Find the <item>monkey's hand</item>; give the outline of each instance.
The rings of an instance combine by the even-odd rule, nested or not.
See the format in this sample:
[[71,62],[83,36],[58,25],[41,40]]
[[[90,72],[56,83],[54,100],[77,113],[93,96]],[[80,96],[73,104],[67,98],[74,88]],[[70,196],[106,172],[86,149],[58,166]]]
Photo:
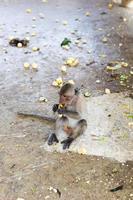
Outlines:
[[67,139],[62,141],[61,144],[63,144],[63,149],[66,150],[64,149],[69,149],[70,146],[74,139],[75,138],[68,137]]
[[59,104],[54,104],[52,109],[54,113],[55,112],[58,110],[59,106]]
[[65,114],[66,112],[66,108],[59,108],[58,110],[58,114]]

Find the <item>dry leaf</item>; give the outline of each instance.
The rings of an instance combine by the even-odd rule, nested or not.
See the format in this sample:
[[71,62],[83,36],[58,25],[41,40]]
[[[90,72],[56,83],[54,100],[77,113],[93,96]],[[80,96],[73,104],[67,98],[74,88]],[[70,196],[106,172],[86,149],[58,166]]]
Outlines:
[[70,67],[75,67],[79,64],[79,60],[74,58],[70,58],[66,60],[65,64],[69,66]]
[[53,81],[52,85],[56,87],[60,87],[58,88],[62,87],[63,83],[63,81],[61,77],[58,78],[54,81]]

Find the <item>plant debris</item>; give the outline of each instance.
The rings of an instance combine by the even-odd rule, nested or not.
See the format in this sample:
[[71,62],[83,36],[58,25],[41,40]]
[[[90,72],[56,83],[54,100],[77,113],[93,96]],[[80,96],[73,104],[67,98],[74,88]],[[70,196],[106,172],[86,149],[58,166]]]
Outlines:
[[121,185],[119,186],[114,188],[109,191],[111,192],[115,192],[119,190],[123,190],[123,185]]
[[40,97],[39,100],[39,102],[46,102],[47,104],[48,100],[48,99],[44,97]]
[[79,64],[79,60],[74,58],[70,58],[66,60],[65,63],[67,65],[70,67],[75,67]]
[[86,97],[90,97],[91,95],[91,93],[87,92],[85,92],[84,95]]
[[64,46],[68,45],[68,47],[71,42],[71,40],[67,38],[64,38],[64,39],[61,44],[61,47]]
[[58,77],[57,79],[53,81],[52,85],[56,87],[60,87],[58,88],[62,87],[63,83],[63,81],[61,77]]

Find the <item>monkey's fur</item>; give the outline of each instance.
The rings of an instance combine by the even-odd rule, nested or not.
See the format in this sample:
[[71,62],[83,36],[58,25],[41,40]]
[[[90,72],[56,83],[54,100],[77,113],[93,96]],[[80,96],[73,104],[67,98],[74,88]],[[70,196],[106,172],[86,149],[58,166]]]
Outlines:
[[63,149],[65,149],[69,148],[69,147],[73,140],[74,140],[79,136],[83,134],[87,127],[87,122],[83,117],[85,113],[85,102],[83,97],[77,89],[75,90],[73,85],[69,83],[65,83],[60,90],[59,95],[59,104],[55,104],[53,107],[53,111],[58,115],[60,114],[63,116],[59,117],[57,117],[56,123],[55,129],[55,133],[50,134],[49,138],[48,139],[48,144],[51,145],[55,142],[58,142],[58,140],[57,136],[59,131],[63,131],[67,136],[67,138],[61,142],[63,145]]

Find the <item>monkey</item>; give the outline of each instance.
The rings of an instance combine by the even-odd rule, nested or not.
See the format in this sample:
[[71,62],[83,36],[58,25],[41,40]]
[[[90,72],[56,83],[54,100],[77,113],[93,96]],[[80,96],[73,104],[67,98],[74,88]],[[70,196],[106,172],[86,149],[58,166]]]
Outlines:
[[73,141],[78,137],[84,133],[87,127],[87,120],[82,117],[85,116],[85,102],[83,96],[81,95],[79,90],[74,88],[74,85],[70,83],[65,83],[61,88],[59,92],[59,104],[54,104],[53,109],[52,107],[53,112],[59,114],[57,115],[61,115],[61,117],[57,117],[55,125],[55,133],[50,134],[49,138],[48,139],[48,145],[52,145],[54,143],[58,143],[59,141],[57,137],[58,132],[61,130],[65,133],[66,133],[67,137],[65,140],[61,141],[61,144],[63,144],[63,149],[68,149]]
[[118,4],[123,7],[132,8],[133,8],[133,0],[113,0],[114,3]]
[[21,43],[22,45],[22,47],[26,47],[28,45],[29,41],[30,40],[24,39],[22,39],[22,40],[18,38],[14,38],[10,40],[9,43],[11,46],[16,46],[17,48],[18,43]]

